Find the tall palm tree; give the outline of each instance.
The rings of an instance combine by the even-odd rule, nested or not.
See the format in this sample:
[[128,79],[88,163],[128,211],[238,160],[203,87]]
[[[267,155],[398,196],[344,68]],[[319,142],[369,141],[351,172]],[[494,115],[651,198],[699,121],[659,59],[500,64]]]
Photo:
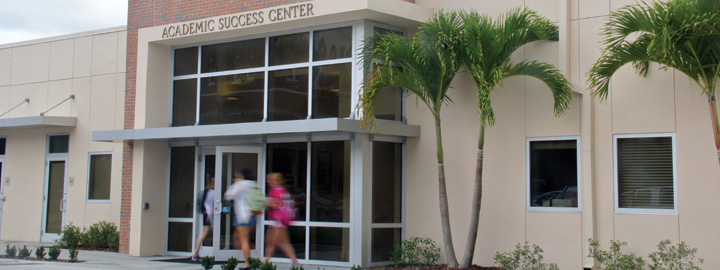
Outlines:
[[481,123],[479,133],[475,182],[471,210],[470,223],[465,252],[459,267],[466,269],[471,265],[476,243],[481,205],[483,177],[483,155],[485,140],[485,127],[494,125],[495,117],[491,104],[490,94],[498,85],[502,86],[502,81],[511,76],[525,75],[539,79],[548,86],[554,96],[554,109],[557,116],[562,115],[569,106],[572,91],[569,83],[560,71],[550,64],[532,60],[524,60],[518,63],[510,62],[510,56],[521,47],[533,41],[548,40],[557,40],[557,27],[547,19],[528,9],[513,9],[494,21],[486,15],[480,15],[476,12],[463,12],[462,16],[464,24],[463,47],[463,60],[476,85],[478,104],[478,111]]
[[394,33],[369,37],[364,42],[362,50],[362,59],[364,66],[368,71],[374,64],[375,68],[367,77],[363,86],[364,90],[359,105],[362,110],[364,125],[375,126],[374,103],[376,98],[380,92],[390,86],[396,86],[404,88],[426,104],[435,120],[438,171],[439,201],[443,237],[448,266],[457,268],[457,262],[452,241],[444,167],[444,156],[442,144],[441,113],[441,108],[450,102],[447,92],[453,79],[463,64],[457,52],[462,45],[460,37],[461,31],[461,21],[457,13],[453,12],[445,13],[440,11],[433,19],[421,26],[418,34],[409,41],[404,37]]
[[600,59],[594,64],[589,73],[589,83],[597,97],[603,100],[607,99],[610,80],[617,70],[631,62],[641,76],[647,76],[649,62],[659,63],[662,68],[673,68],[685,74],[698,84],[707,98],[710,109],[714,138],[720,163],[720,131],[715,93],[720,75],[720,0],[673,0],[668,2],[644,3],[626,6],[611,14],[603,32],[605,49]]

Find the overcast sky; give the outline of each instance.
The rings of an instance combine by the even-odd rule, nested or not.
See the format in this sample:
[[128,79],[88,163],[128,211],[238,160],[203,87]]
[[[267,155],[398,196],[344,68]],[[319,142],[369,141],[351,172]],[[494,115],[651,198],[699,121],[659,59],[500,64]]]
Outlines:
[[127,24],[127,0],[0,0],[2,4],[0,11],[0,44],[3,44],[34,39],[93,30],[125,25]]

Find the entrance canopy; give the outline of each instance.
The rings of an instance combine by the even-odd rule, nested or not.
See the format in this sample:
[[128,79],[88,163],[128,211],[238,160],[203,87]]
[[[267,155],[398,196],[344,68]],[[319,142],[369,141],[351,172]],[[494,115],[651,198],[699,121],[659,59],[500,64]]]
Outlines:
[[45,128],[56,127],[75,127],[77,122],[76,117],[50,116],[32,116],[28,117],[22,117],[4,118],[0,119],[0,130],[15,129]]

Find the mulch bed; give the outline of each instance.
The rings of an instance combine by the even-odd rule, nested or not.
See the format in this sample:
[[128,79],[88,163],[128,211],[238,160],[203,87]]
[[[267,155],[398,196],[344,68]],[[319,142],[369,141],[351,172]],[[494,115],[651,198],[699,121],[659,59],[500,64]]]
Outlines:
[[60,259],[52,260],[49,258],[40,259],[34,256],[30,257],[23,258],[15,257],[7,257],[4,255],[0,255],[0,258],[5,259],[23,260],[32,261],[36,261],[55,262],[74,263],[87,262],[83,260],[78,260],[74,262],[64,259]]
[[[378,266],[368,268],[371,270],[429,270],[459,270],[456,268],[448,268],[447,265],[391,265],[389,266]],[[500,270],[500,267],[488,267],[473,265],[468,270]]]

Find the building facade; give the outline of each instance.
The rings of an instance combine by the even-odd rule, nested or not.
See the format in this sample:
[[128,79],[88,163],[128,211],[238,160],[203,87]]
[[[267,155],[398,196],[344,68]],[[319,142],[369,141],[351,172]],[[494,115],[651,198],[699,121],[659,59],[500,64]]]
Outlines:
[[[56,238],[59,228],[70,223],[86,226],[103,219],[119,223],[122,251],[134,256],[171,255],[189,256],[203,225],[197,204],[208,184],[223,192],[231,182],[234,168],[249,167],[262,187],[267,173],[282,172],[298,208],[298,218],[289,229],[292,243],[302,263],[335,266],[387,264],[389,253],[401,239],[426,235],[441,244],[433,119],[427,110],[401,89],[387,89],[376,108],[380,133],[364,130],[357,119],[359,92],[365,74],[357,53],[364,38],[378,32],[392,31],[410,36],[439,9],[472,9],[496,17],[514,7],[530,7],[560,26],[560,42],[538,42],[525,46],[513,56],[513,60],[534,59],[557,65],[573,83],[573,101],[566,115],[554,118],[551,92],[538,80],[523,77],[511,78],[492,97],[498,123],[487,129],[484,171],[484,190],[475,264],[492,265],[494,253],[513,249],[515,244],[528,241],[542,246],[546,260],[558,263],[562,270],[594,266],[587,254],[589,237],[599,240],[606,248],[611,238],[629,242],[627,250],[644,256],[653,251],[660,240],[683,241],[697,248],[706,268],[720,266],[720,259],[713,258],[720,220],[712,207],[720,202],[713,192],[720,187],[706,99],[693,82],[678,71],[653,69],[645,79],[626,67],[613,79],[610,97],[604,102],[596,101],[584,85],[587,71],[600,56],[601,29],[612,10],[635,2],[614,0],[452,1],[416,0],[214,1],[129,1],[128,28],[118,28],[0,46],[0,98],[0,139],[0,172],[3,201],[0,239],[44,242]],[[449,94],[454,102],[444,110],[445,162],[454,243],[457,250],[465,246],[479,129],[474,83],[467,73],[460,72]],[[232,243],[230,206],[216,191],[213,235],[204,241],[200,253],[221,258],[242,256]],[[272,221],[259,221],[253,256],[262,256],[264,233]],[[276,262],[290,262],[279,256]]]

